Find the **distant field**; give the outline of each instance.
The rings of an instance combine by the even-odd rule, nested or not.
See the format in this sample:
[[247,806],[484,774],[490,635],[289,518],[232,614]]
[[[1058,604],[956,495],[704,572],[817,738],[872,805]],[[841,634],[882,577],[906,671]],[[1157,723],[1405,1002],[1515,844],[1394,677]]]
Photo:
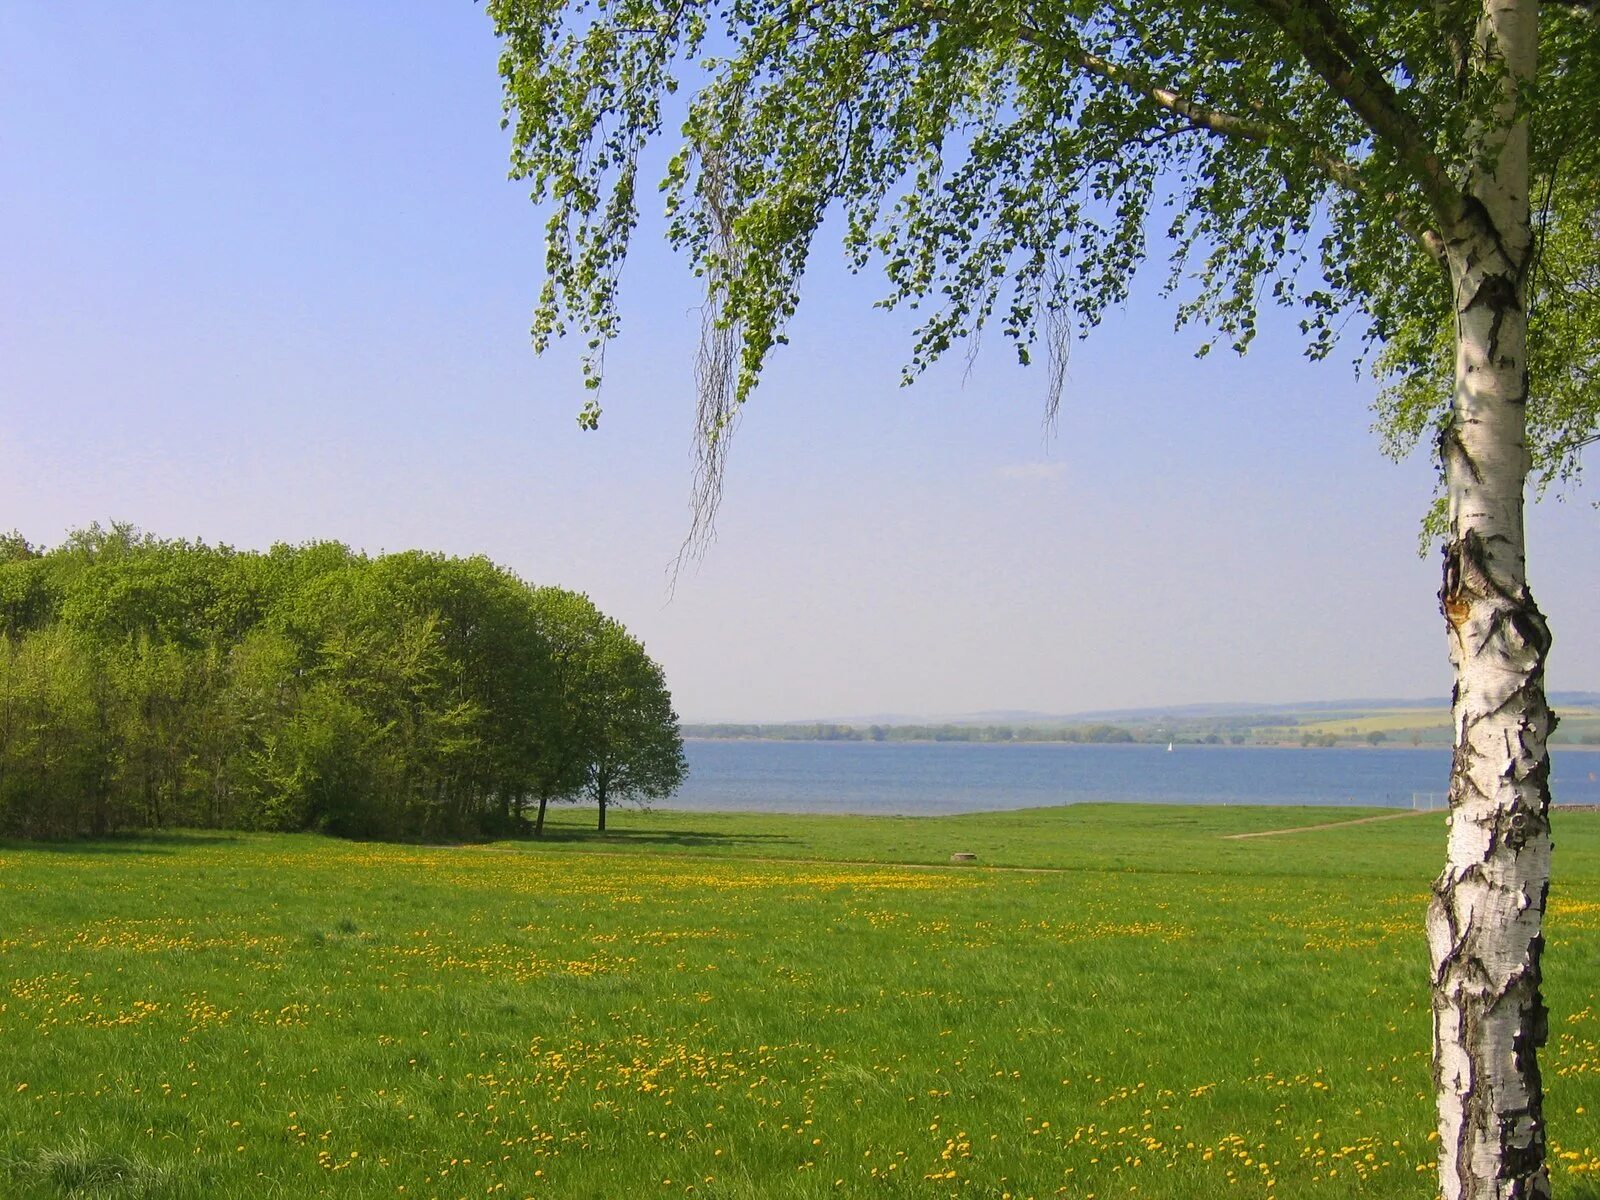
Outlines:
[[[1414,731],[1436,736],[1424,740],[1449,740],[1451,726],[1448,709],[1441,707],[1426,708],[1386,709],[1336,715],[1320,720],[1304,720],[1292,726],[1258,728],[1258,733],[1281,728],[1283,737],[1293,739],[1305,734],[1330,734],[1340,737],[1365,737],[1369,732],[1380,731],[1397,740],[1404,740],[1399,736]],[[1558,738],[1572,740],[1587,734],[1600,734],[1600,709],[1561,706],[1558,710],[1559,720]]]
[[1592,708],[1572,708],[1558,707],[1557,711],[1560,723],[1556,734],[1556,738],[1570,741],[1588,738],[1592,745],[1595,738],[1600,735],[1600,709]]
[[[587,830],[588,813],[562,812],[549,843],[436,848],[354,844],[303,836],[177,836],[52,848],[0,846],[0,1196],[11,1198],[590,1197],[1207,1197],[1430,1197],[1433,1163],[1422,902],[1443,847],[1439,814],[1247,840],[1221,836],[1367,815],[1357,810],[1143,808],[1119,804],[948,818],[794,817],[622,812],[604,839]],[[1553,1035],[1544,1057],[1558,1194],[1566,1200],[1600,1198],[1600,814],[1561,817],[1546,966]],[[887,865],[946,862],[954,851],[977,852],[979,867]]]
[[1373,731],[1392,732],[1414,729],[1436,729],[1447,732],[1450,727],[1450,713],[1446,708],[1384,709],[1370,714],[1341,716],[1315,721],[1304,721],[1294,727],[1297,731],[1362,736]]

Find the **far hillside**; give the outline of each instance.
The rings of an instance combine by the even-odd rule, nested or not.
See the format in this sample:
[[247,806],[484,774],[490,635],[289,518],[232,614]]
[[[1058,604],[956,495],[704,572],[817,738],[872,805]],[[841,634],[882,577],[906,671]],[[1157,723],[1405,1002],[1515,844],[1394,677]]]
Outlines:
[[[844,721],[687,724],[683,736],[702,739],[891,742],[1162,744],[1257,746],[1293,746],[1446,747],[1452,744],[1450,714],[1446,704],[1398,700],[1365,700],[1346,702],[1317,701],[1291,705],[1195,705],[1172,708],[1107,711],[1060,716],[1037,713],[1012,712],[929,719],[892,716]],[[1571,747],[1600,746],[1600,692],[1552,693],[1551,701],[1561,720],[1551,744]]]

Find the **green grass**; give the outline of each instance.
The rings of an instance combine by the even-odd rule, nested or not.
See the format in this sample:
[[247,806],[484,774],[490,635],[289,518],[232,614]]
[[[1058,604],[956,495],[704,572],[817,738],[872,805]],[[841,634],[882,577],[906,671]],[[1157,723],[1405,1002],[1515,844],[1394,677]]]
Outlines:
[[1329,733],[1339,736],[1364,736],[1371,731],[1392,734],[1414,730],[1429,730],[1450,731],[1451,717],[1448,707],[1440,706],[1431,708],[1385,710],[1369,714],[1336,716],[1321,720],[1306,720],[1293,727],[1292,732],[1309,733]]
[[[1337,713],[1319,720],[1306,719],[1292,725],[1277,726],[1263,725],[1254,730],[1258,737],[1293,741],[1304,735],[1330,734],[1342,738],[1364,738],[1368,733],[1383,732],[1393,744],[1404,745],[1410,734],[1416,733],[1432,745],[1442,740],[1448,746],[1452,728],[1449,708],[1441,705],[1436,707],[1387,709],[1363,712]],[[1600,733],[1600,709],[1562,706],[1559,710],[1558,741],[1563,745],[1580,742],[1586,736]]]
[[[1362,816],[1353,810],[1082,806],[953,818],[785,817],[623,812],[603,839],[586,830],[588,814],[561,812],[548,843],[426,848],[346,843],[305,836],[170,836],[54,847],[0,846],[0,1195],[10,1198],[539,1197],[1262,1197],[1430,1197],[1433,1154],[1422,906],[1443,845],[1438,814],[1244,841],[1221,835]],[[1562,816],[1546,965],[1553,1034],[1544,1058],[1556,1180],[1563,1200],[1600,1196],[1600,815]],[[979,867],[886,865],[946,862],[954,851],[977,852]]]

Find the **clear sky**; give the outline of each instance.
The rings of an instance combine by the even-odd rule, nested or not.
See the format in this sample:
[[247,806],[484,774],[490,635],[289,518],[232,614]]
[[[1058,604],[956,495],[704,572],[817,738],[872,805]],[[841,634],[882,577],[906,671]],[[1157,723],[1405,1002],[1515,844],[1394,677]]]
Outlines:
[[[585,591],[647,643],[689,720],[1084,709],[1209,701],[1446,695],[1449,683],[1434,557],[1418,559],[1415,538],[1433,474],[1425,458],[1390,464],[1369,429],[1372,385],[1346,362],[1306,364],[1287,316],[1270,322],[1249,357],[1192,358],[1198,334],[1175,334],[1152,269],[1132,306],[1075,349],[1060,423],[1051,439],[1041,430],[1043,372],[1018,369],[997,334],[967,376],[960,355],[908,390],[897,387],[908,324],[871,308],[882,282],[845,273],[839,253],[819,252],[790,346],[777,354],[737,436],[716,545],[669,598],[667,570],[689,525],[695,286],[646,221],[626,282],[624,338],[610,350],[601,431],[577,429],[582,387],[570,349],[536,360],[525,335],[540,273],[541,218],[507,176],[494,36],[473,3],[79,4],[10,0],[0,10],[0,519],[46,545],[94,519],[245,547],[329,537],[372,551],[419,548],[487,554],[533,580]],[[1591,492],[1530,510],[1530,567],[1536,595],[1555,626],[1552,687],[1600,689],[1600,523]]]

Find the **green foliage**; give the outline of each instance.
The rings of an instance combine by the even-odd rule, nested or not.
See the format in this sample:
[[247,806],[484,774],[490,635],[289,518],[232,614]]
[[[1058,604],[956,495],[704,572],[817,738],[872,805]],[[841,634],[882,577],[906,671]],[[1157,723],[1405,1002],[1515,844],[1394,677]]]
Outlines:
[[[1561,177],[1546,176],[1538,212],[1542,231],[1540,250],[1530,281],[1529,363],[1531,387],[1528,416],[1533,486],[1539,496],[1581,482],[1584,450],[1600,439],[1600,215],[1593,204],[1593,180],[1600,177],[1600,164],[1592,161],[1586,172],[1564,165]],[[1419,314],[1401,327],[1374,362],[1385,383],[1375,407],[1386,453],[1397,459],[1409,455],[1424,439],[1435,439],[1447,420],[1454,364],[1451,329],[1434,321],[1431,314]],[[1424,546],[1444,529],[1442,500],[1424,521]]]
[[551,655],[554,687],[562,701],[552,709],[560,725],[546,741],[552,750],[544,765],[551,798],[585,796],[598,804],[603,824],[606,805],[616,801],[642,801],[666,797],[680,785],[686,772],[677,718],[660,669],[619,623],[601,613],[587,598],[548,588],[536,592]]
[[584,730],[577,743],[584,748],[586,784],[589,794],[599,803],[603,815],[607,804],[619,800],[642,800],[669,796],[681,783],[687,770],[678,733],[678,721],[660,669],[618,622],[602,617],[583,649],[584,675],[595,683],[585,690],[580,705]]
[[532,588],[486,559],[411,553],[369,559],[335,543],[277,547],[263,555],[143,535],[129,526],[95,526],[42,555],[13,534],[0,558],[0,832],[42,838],[171,825],[274,830],[317,829],[350,836],[430,837],[517,832],[529,805],[584,795],[630,800],[663,795],[682,781],[677,727],[659,670],[623,629],[583,598],[557,588]]
[[[722,439],[799,304],[801,278],[825,219],[836,216],[851,265],[880,264],[890,288],[881,303],[919,311],[906,379],[996,321],[1024,363],[1045,343],[1050,404],[1059,397],[1064,347],[1126,298],[1157,232],[1171,244],[1166,285],[1181,325],[1197,321],[1240,352],[1253,340],[1264,303],[1295,308],[1314,358],[1352,329],[1391,385],[1378,409],[1394,448],[1405,450],[1442,418],[1452,305],[1441,256],[1444,233],[1460,217],[1503,96],[1504,69],[1475,46],[1476,3],[1397,6],[1365,0],[1333,6],[1285,0],[1233,4],[1010,1],[960,6],[909,0],[488,0],[502,46],[506,123],[512,132],[512,172],[548,210],[546,272],[532,332],[537,349],[573,328],[587,339],[586,381],[597,386],[604,344],[617,333],[620,273],[638,217],[642,154],[675,123],[681,133],[662,180],[671,240],[708,284],[707,337],[702,363],[703,498],[714,503]],[[1600,413],[1594,376],[1600,243],[1592,199],[1600,174],[1600,39],[1582,6],[1547,5],[1541,18],[1540,75],[1519,99],[1532,120],[1543,251],[1533,283],[1531,438],[1542,481],[1571,478]]]

